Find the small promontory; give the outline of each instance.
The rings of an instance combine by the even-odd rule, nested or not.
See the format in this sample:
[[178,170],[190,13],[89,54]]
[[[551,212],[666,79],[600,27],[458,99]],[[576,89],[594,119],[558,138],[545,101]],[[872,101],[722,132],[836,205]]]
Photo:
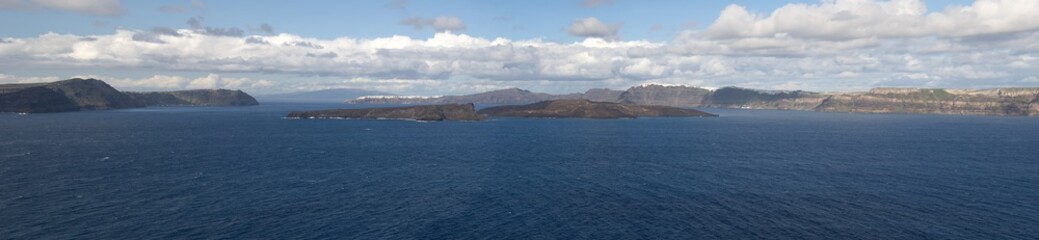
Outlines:
[[650,106],[605,102],[597,102],[581,99],[574,99],[570,100],[558,100],[544,101],[526,105],[489,107],[479,111],[479,113],[492,116],[515,117],[556,118],[587,118],[606,119],[648,117],[716,117],[717,115],[693,109],[688,109],[664,106]]
[[336,109],[309,111],[292,112],[287,115],[287,118],[300,119],[384,119],[405,120],[428,121],[461,120],[459,121],[477,121],[484,120],[486,117],[477,113],[473,104],[450,104],[378,108],[352,109]]

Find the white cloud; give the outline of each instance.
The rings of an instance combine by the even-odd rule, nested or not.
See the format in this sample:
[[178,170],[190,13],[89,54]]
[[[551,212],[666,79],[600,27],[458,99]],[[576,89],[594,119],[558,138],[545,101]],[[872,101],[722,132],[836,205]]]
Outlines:
[[567,29],[567,32],[572,35],[582,37],[587,37],[607,39],[615,39],[621,25],[614,24],[608,25],[593,17],[589,17],[587,18],[575,20]]
[[[404,36],[320,39],[289,34],[241,36],[213,34],[202,26],[190,29],[117,30],[110,34],[92,35],[46,34],[36,37],[3,39],[0,43],[0,62],[29,67],[103,69],[154,69],[166,72],[214,73],[200,78],[161,76],[115,83],[130,88],[239,87],[245,89],[324,89],[338,85],[396,92],[470,92],[482,89],[514,86],[554,92],[577,91],[593,87],[624,87],[650,82],[718,87],[731,85],[770,89],[800,87],[816,91],[861,90],[876,86],[897,86],[917,84],[936,87],[1029,86],[1038,75],[1039,25],[1034,16],[1022,14],[1034,9],[1039,1],[979,0],[968,6],[952,6],[939,11],[928,11],[920,1],[825,0],[817,4],[789,4],[768,14],[751,13],[741,6],[730,6],[704,31],[683,31],[666,43],[615,40],[619,25],[610,26],[594,18],[579,19],[567,31],[586,38],[580,42],[562,43],[533,39],[483,38],[443,31],[423,39]],[[285,76],[328,76],[319,81],[256,80],[224,77],[240,73],[267,73]],[[436,18],[417,21],[420,27],[459,28],[450,18],[434,25]]]
[[718,18],[707,30],[707,35],[716,39],[749,38],[771,38],[780,36],[804,39],[835,40],[843,40],[869,38],[898,38],[932,36],[945,37],[969,37],[996,34],[1008,34],[1039,29],[1039,20],[1034,13],[1039,12],[1039,1],[1027,0],[979,0],[968,6],[953,5],[941,11],[929,13],[923,0],[896,0],[884,1],[862,0],[827,0],[817,4],[789,4],[779,8],[767,15],[748,12],[745,8],[737,5],[731,5],[724,9]]
[[421,30],[427,27],[434,29],[436,32],[455,31],[464,30],[467,26],[460,18],[453,16],[439,16],[434,18],[428,19],[420,17],[413,17],[402,20],[400,24],[411,26],[417,30]]
[[254,80],[247,78],[232,78],[222,77],[217,74],[209,74],[209,75],[192,80],[183,88],[192,89],[215,89],[219,88],[232,89],[247,89],[268,88],[273,86],[273,82],[268,80]]

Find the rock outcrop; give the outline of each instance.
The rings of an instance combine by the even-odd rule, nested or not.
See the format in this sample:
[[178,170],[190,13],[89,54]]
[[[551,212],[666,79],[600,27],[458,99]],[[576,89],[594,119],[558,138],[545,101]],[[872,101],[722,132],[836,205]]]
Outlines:
[[480,110],[479,113],[494,116],[517,117],[554,118],[589,118],[606,119],[625,118],[650,117],[715,117],[716,115],[692,109],[663,106],[648,106],[606,102],[597,102],[581,99],[576,100],[553,100],[518,106],[505,106],[491,107]]
[[338,109],[292,112],[287,115],[287,118],[300,119],[384,119],[405,120],[428,121],[460,120],[467,121],[477,121],[484,120],[486,117],[477,113],[473,104],[451,104],[431,105],[400,107],[353,109]]
[[40,113],[91,110],[100,110],[145,107],[151,105],[197,105],[220,106],[233,106],[256,105],[256,100],[242,91],[220,90],[195,90],[168,92],[134,93],[120,92],[103,81],[94,79],[82,79],[78,78],[48,83],[20,84],[10,84],[0,85],[0,112]]

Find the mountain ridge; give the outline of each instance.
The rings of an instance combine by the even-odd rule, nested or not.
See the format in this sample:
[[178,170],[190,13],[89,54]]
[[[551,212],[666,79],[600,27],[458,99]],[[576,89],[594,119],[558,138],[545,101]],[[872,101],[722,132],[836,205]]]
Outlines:
[[496,105],[519,105],[551,100],[572,99],[589,99],[601,102],[611,102],[642,105],[655,105],[688,108],[706,107],[720,108],[769,109],[835,112],[944,114],[1010,116],[1039,116],[1039,88],[946,89],[930,88],[874,88],[864,92],[824,93],[796,90],[789,91],[773,90],[762,90],[738,87],[725,87],[714,90],[700,87],[651,85],[642,85],[622,91],[606,89],[591,89],[583,93],[559,94],[538,93],[516,88],[505,89],[467,95],[420,98],[377,98],[378,102],[363,98],[346,101],[353,104],[377,103],[384,104],[425,104],[470,103]]

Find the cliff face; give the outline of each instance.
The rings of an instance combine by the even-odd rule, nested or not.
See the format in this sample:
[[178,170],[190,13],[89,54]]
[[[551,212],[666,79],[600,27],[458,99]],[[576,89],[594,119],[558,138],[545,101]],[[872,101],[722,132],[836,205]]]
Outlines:
[[581,99],[579,100],[559,100],[545,101],[532,104],[516,106],[503,106],[486,108],[479,111],[479,113],[494,116],[521,117],[552,118],[594,118],[601,119],[624,118],[634,118],[642,116],[669,117],[712,117],[716,115],[696,110],[662,106],[646,106],[605,102],[595,102]]
[[60,112],[84,110],[98,110],[141,107],[145,105],[135,101],[125,94],[120,92],[102,81],[93,79],[71,79],[52,83],[34,84],[16,84],[0,86],[0,112],[22,112],[31,113]]
[[[799,91],[770,91],[728,87],[708,92],[701,98],[699,94],[674,94],[674,92],[695,92],[692,87],[670,87],[683,90],[661,91],[647,91],[636,88],[629,89],[622,96],[622,101],[649,104],[690,107],[740,108],[823,111],[832,112],[885,113],[957,114],[966,115],[1029,116],[1039,116],[1039,88],[1006,88],[975,90],[922,89],[910,88],[876,88],[864,93],[845,93],[827,94]],[[640,101],[632,101],[630,96],[638,96],[640,91],[642,96],[635,99],[651,99]],[[655,86],[659,90],[665,87]]]
[[36,113],[115,109],[144,107],[148,105],[215,105],[232,106],[257,105],[256,100],[244,92],[225,90],[196,90],[169,92],[137,93],[128,93],[120,92],[101,80],[91,79],[71,79],[49,83],[27,84],[14,84],[0,85],[0,112],[15,112]]
[[1039,89],[1021,89],[950,90],[940,89],[885,88],[874,89],[867,93],[849,94],[840,94],[831,96],[814,110],[837,112],[898,113],[949,114],[975,115],[1018,116],[1039,116],[1039,107],[1035,104],[1039,94]]
[[351,109],[337,109],[313,111],[292,112],[287,115],[288,118],[303,119],[393,119],[427,121],[461,120],[468,121],[477,121],[484,120],[485,116],[476,113],[475,108],[473,104],[444,104],[440,105],[433,105],[383,108]]
[[149,106],[174,106],[179,105],[202,106],[249,106],[258,105],[257,100],[244,92],[239,90],[232,90],[217,89],[213,90],[193,90],[162,92],[132,92],[126,93],[134,100]]

